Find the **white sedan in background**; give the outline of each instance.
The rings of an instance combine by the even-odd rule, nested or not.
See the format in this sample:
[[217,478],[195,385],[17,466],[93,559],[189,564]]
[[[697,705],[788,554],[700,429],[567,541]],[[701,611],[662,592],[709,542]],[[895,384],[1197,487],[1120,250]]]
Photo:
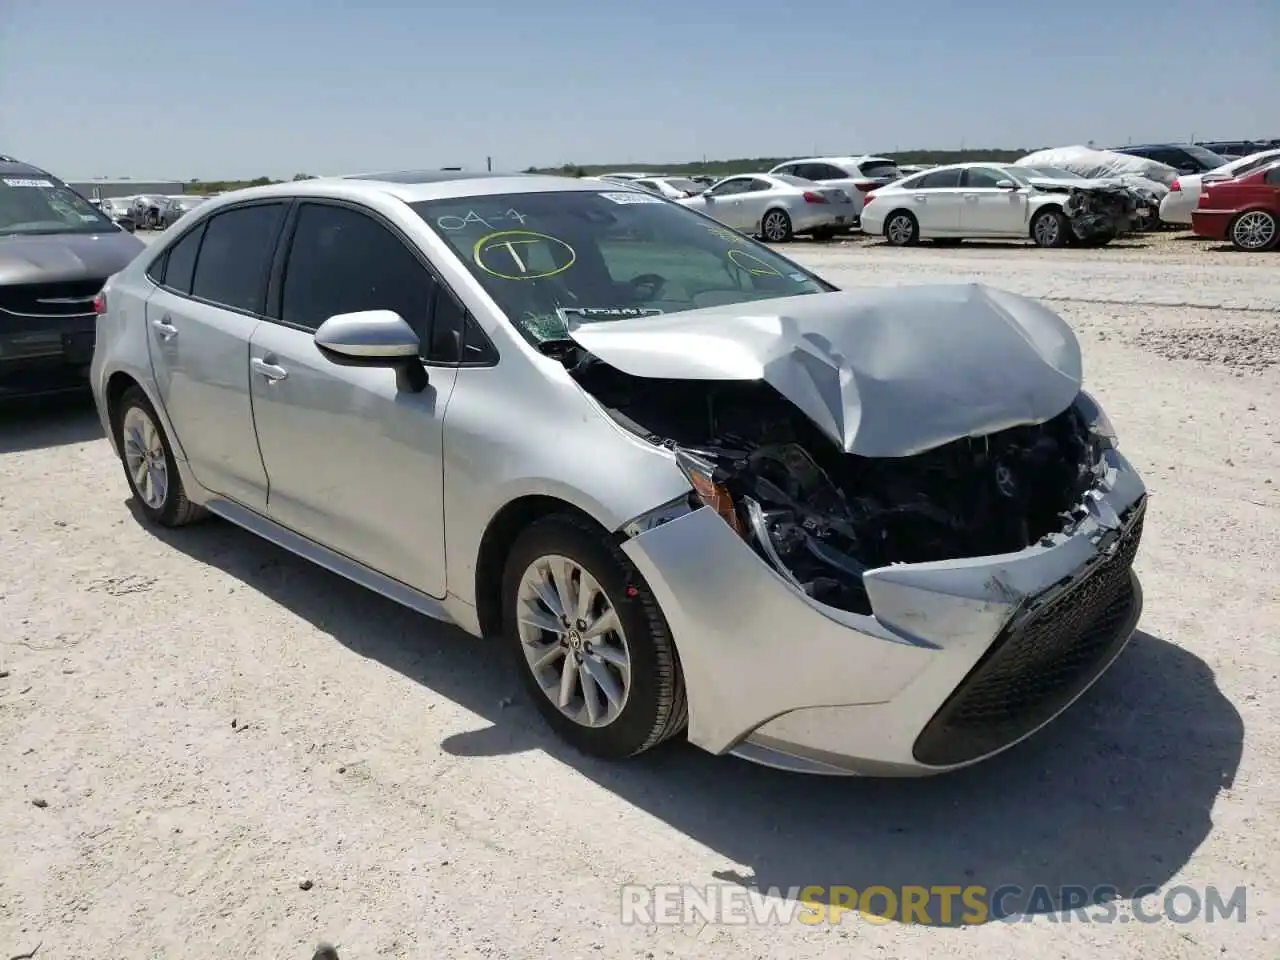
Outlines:
[[796,177],[776,174],[747,174],[727,177],[699,195],[675,201],[699,211],[736,230],[774,242],[788,242],[795,234],[806,233],[818,239],[827,239],[853,224],[857,209],[849,194],[843,190]]
[[1233,161],[1206,173],[1180,176],[1173,181],[1169,192],[1161,201],[1159,209],[1160,219],[1167,223],[1192,225],[1192,213],[1198,206],[1203,184],[1232,179],[1252,172],[1280,157],[1280,147],[1256,153]]
[[861,230],[868,235],[882,235],[894,246],[909,246],[923,239],[957,242],[961,239],[1033,239],[1039,247],[1064,247],[1070,240],[1071,228],[1063,209],[1062,194],[1042,192],[1032,185],[1023,169],[995,163],[964,163],[938,167],[877,189],[867,196],[861,217]]

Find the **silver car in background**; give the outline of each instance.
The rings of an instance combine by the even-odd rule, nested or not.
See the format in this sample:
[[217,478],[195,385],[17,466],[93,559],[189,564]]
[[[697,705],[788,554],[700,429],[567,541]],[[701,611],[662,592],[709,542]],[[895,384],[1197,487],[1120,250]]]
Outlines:
[[1146,494],[1099,405],[1081,389],[1081,349],[1067,324],[1039,302],[973,284],[843,292],[740,232],[643,190],[564,178],[405,172],[292,182],[228,193],[199,207],[105,286],[91,377],[97,407],[143,518],[171,528],[214,514],[414,609],[506,646],[538,711],[565,740],[594,755],[624,759],[682,734],[699,747],[801,772],[926,775],[975,763],[1031,735],[1081,695],[1123,650],[1142,609],[1133,568]]
[[828,187],[800,178],[777,174],[747,174],[727,177],[699,195],[676,201],[703,213],[734,229],[776,243],[790,241],[795,234],[810,234],[816,239],[828,239],[839,231],[853,226],[857,209],[849,194],[838,188]]
[[207,197],[196,195],[180,195],[166,198],[159,211],[157,229],[167,229],[184,216],[206,201]]

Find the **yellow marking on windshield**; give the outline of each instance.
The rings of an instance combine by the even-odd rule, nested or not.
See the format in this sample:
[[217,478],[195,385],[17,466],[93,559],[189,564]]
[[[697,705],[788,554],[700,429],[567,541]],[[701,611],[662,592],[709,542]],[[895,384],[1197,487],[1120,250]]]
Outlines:
[[[487,234],[476,241],[473,250],[473,259],[478,267],[493,276],[509,280],[533,280],[554,276],[567,270],[576,263],[576,253],[570,245],[561,239],[546,234],[522,230],[506,230]],[[543,271],[532,271],[526,260],[530,247],[540,243],[561,247],[569,253],[569,260],[564,265]]]
[[777,269],[753,254],[742,250],[730,250],[727,255],[731,262],[743,269],[753,276],[774,276],[781,277],[782,275]]

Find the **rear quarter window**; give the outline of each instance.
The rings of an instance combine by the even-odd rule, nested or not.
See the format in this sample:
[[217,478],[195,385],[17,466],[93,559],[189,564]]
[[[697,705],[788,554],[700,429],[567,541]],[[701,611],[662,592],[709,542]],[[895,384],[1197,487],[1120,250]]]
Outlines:
[[191,295],[233,309],[255,313],[262,311],[270,260],[283,220],[285,204],[269,203],[231,209],[217,214],[207,221],[196,263]]

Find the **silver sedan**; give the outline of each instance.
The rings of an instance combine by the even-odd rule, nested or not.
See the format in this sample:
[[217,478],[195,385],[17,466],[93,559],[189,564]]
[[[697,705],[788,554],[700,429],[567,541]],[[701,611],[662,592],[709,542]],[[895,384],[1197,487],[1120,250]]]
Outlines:
[[776,243],[789,241],[795,234],[810,234],[818,238],[831,238],[837,231],[851,227],[859,210],[846,190],[783,174],[748,174],[727,177],[696,196],[676,201],[712,217],[729,227]]
[[1027,738],[1083,694],[1123,650],[1143,606],[1133,569],[1146,494],[1099,405],[1081,388],[1081,349],[1067,324],[1039,302],[978,285],[904,287],[844,292],[766,247],[692,210],[636,188],[552,177],[405,172],[293,182],[227,193],[196,208],[103,288],[91,377],[96,404],[142,518],[160,527],[179,527],[213,514],[411,608],[508,647],[531,699],[553,729],[579,749],[607,758],[628,758],[680,736],[707,750],[807,773],[926,775],[972,764]]

